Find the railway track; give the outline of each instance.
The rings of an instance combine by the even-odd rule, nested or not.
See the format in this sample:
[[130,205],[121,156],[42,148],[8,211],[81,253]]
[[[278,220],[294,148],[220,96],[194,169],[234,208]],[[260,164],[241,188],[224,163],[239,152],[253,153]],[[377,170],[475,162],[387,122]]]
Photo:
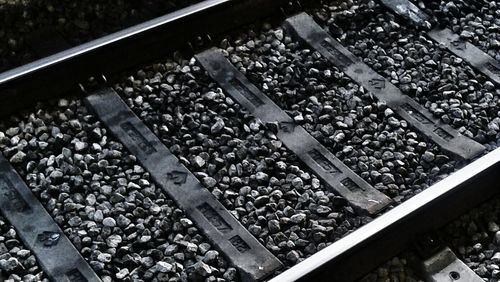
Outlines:
[[[473,17],[447,3],[415,3],[397,0],[308,3],[229,1],[209,0],[0,74],[1,115],[5,117],[0,123],[0,189],[1,193],[0,246],[0,278],[10,281],[206,281],[311,281],[320,280],[351,281],[361,278],[387,260],[406,250],[403,260],[393,259],[393,265],[406,264],[417,273],[414,279],[478,281],[499,276],[495,247],[498,229],[495,216],[483,211],[496,208],[495,201],[472,212],[475,222],[487,218],[486,230],[471,228],[467,215],[451,225],[446,224],[494,195],[498,165],[499,100],[500,66],[494,40],[498,35],[496,14],[486,10],[495,2],[466,5],[476,17],[485,16],[485,28],[475,36],[463,18]],[[379,273],[366,276],[369,282],[385,276]],[[265,6],[265,13],[248,9]],[[270,16],[271,24],[257,21]]]
[[185,7],[198,2],[189,0],[179,1],[123,1],[119,0],[103,2],[94,0],[81,3],[62,4],[56,1],[44,1],[32,0],[28,1],[10,0],[0,1],[0,17],[2,25],[0,32],[2,39],[0,46],[0,71],[5,71],[33,61],[43,56],[51,55],[70,47],[79,45],[111,33],[139,23]]

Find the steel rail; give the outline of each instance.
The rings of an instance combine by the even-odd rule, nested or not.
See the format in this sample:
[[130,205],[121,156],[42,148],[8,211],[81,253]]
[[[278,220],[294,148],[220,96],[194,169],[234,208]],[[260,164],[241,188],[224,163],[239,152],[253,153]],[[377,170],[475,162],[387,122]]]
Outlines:
[[63,51],[58,53],[27,64],[0,74],[0,85],[8,82],[60,63],[77,57],[85,53],[90,52],[103,47],[137,35],[143,32],[147,32],[163,25],[168,24],[180,19],[228,2],[232,0],[208,0],[173,12],[161,17],[150,20],[97,39]]
[[438,228],[496,194],[499,190],[500,170],[500,148],[482,157],[389,211],[362,227],[272,279],[271,282],[305,281],[352,281],[361,277],[382,263],[401,252],[406,246],[418,237]]
[[5,72],[0,74],[0,116],[4,116],[15,112],[32,105],[38,101],[60,96],[68,91],[78,89],[78,84],[91,76],[108,75],[117,74],[129,68],[143,64],[166,55],[171,51],[187,46],[187,42],[194,40],[201,36],[221,34],[239,26],[276,13],[288,1],[284,0],[207,0],[185,8],[125,29],[33,62]]

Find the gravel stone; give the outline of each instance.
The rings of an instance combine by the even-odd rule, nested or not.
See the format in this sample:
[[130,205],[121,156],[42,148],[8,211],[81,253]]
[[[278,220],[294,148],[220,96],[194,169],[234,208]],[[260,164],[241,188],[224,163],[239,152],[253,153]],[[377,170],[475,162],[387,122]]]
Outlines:
[[39,281],[48,282],[48,279],[41,269],[35,256],[29,250],[24,247],[14,228],[8,223],[4,217],[0,215],[0,278],[5,279],[5,281]]
[[218,252],[214,250],[209,250],[205,255],[203,259],[203,262],[207,263],[211,264],[210,263],[214,262],[218,259],[219,255],[219,253]]
[[500,60],[500,33],[498,32],[499,20],[499,14],[498,9],[500,2],[495,0],[485,1],[463,1],[454,0],[450,1],[418,1],[418,6],[429,14],[433,16],[433,21],[440,25],[446,26],[453,30],[463,38],[471,42],[494,58]]
[[424,152],[424,153],[422,157],[423,160],[427,162],[431,162],[435,160],[435,155],[431,152],[428,151]]
[[298,214],[296,214],[290,217],[290,219],[293,223],[298,224],[299,224],[303,223],[306,219],[307,218],[306,214],[300,213]]
[[[345,76],[341,71],[326,60],[318,53],[306,48],[294,41],[286,33],[282,41],[277,40],[274,35],[275,29],[259,33],[250,30],[231,40],[229,45],[225,49],[225,54],[232,63],[248,77],[250,81],[293,117],[298,115],[305,117],[303,121],[297,122],[355,172],[376,188],[391,197],[398,203],[405,200],[445,177],[454,170],[455,162],[449,158],[442,163],[431,159],[430,154],[447,156],[434,144],[427,141],[425,137],[414,131],[408,124],[387,107],[385,102],[378,101],[368,92]],[[325,2],[324,6],[331,5],[327,10],[340,10],[350,7],[346,4],[333,5]],[[254,41],[255,49],[249,50],[238,48],[250,40]],[[300,190],[300,177],[293,179],[292,186]],[[264,68],[254,67],[258,61]],[[366,6],[362,2],[358,4],[369,11]],[[374,17],[378,14],[366,12]],[[386,34],[385,29],[380,34]]]
[[206,163],[204,159],[202,157],[198,156],[197,155],[194,159],[194,165],[199,168],[200,168],[204,167]]
[[21,151],[19,151],[10,158],[10,162],[14,164],[18,164],[24,162],[25,158],[26,158],[26,154]]
[[173,268],[173,265],[169,263],[161,261],[156,264],[156,265],[159,272],[165,273],[172,272]]
[[[163,142],[237,219],[256,236],[259,241],[289,267],[314,253],[370,220],[363,216],[356,216],[346,202],[334,194],[289,151],[276,136],[277,124],[265,124],[251,115],[223,91],[207,75],[194,58],[184,58],[180,55],[174,59],[168,58],[163,64],[166,71],[158,72],[153,65],[143,67],[144,76],[133,73],[114,88],[137,115],[141,117]],[[355,120],[350,117],[340,120],[333,120],[336,129],[331,133],[338,136],[337,128],[353,127]],[[263,42],[254,38],[254,42],[241,41],[239,49],[261,48]],[[306,111],[292,115],[299,123],[310,122],[311,114]],[[299,224],[294,224],[289,217],[296,214],[305,214],[306,218]],[[300,259],[293,261],[285,259],[289,251],[296,251]],[[196,156],[202,157],[206,163],[202,168],[193,162]],[[351,136],[343,132],[338,137],[346,143]],[[317,106],[325,101],[303,98]],[[276,63],[285,57],[276,56],[272,60]],[[151,79],[161,80],[160,84],[149,83]],[[268,35],[274,40],[278,40],[273,31]],[[135,103],[137,97],[142,97],[142,104]],[[141,91],[147,85],[151,87],[151,91]],[[267,63],[262,65],[262,70],[270,68]],[[418,186],[427,179],[427,174],[424,180],[419,180]],[[283,32],[283,40],[287,40],[287,35]],[[420,175],[412,175],[415,181]],[[337,114],[330,111],[332,117]],[[331,78],[336,75],[331,71]],[[398,189],[390,188],[392,192]]]
[[[319,19],[321,24],[326,28],[352,52],[375,70],[401,89],[405,93],[427,108],[435,117],[457,129],[460,133],[486,145],[488,149],[496,148],[500,135],[491,123],[496,123],[499,106],[500,89],[495,89],[485,86],[493,83],[476,71],[461,59],[450,52],[444,47],[435,42],[426,35],[427,29],[417,29],[405,20],[388,11],[375,1],[350,1],[343,5],[338,5],[338,1],[332,1],[324,4],[321,10],[325,15],[324,20]],[[470,27],[476,25],[476,16],[480,18],[479,14],[491,15],[491,9],[477,1],[460,1],[417,1],[419,5],[427,6],[426,11],[436,17],[433,21],[434,25],[451,25],[455,31],[469,37],[477,30]],[[454,12],[444,11],[448,2],[453,2],[459,8]],[[338,34],[332,31],[331,26],[336,26],[342,31]],[[498,56],[498,50],[490,52],[493,57]],[[470,25],[466,28],[457,28],[462,25]],[[500,33],[490,32],[498,37]],[[460,18],[460,24],[456,18]]]
[[448,244],[459,258],[482,278],[486,281],[498,281],[498,275],[500,256],[500,233],[498,227],[500,216],[500,197],[496,197],[483,204],[473,209],[448,225],[438,233],[441,239]]
[[269,232],[274,233],[276,233],[280,231],[280,225],[278,221],[276,220],[271,220],[268,222],[268,226]]
[[102,253],[98,255],[97,259],[102,262],[105,263],[109,263],[111,261],[112,257],[110,254],[104,253]]
[[203,277],[205,277],[209,276],[212,272],[212,270],[209,265],[208,265],[201,261],[198,262],[193,265],[193,271],[197,274]]
[[116,221],[116,222],[118,226],[123,228],[129,226],[132,221],[123,215],[119,215]]
[[[113,140],[99,121],[86,110],[81,100],[70,97],[65,102],[51,101],[40,105],[32,112],[0,122],[0,137],[5,136],[7,129],[18,127],[18,132],[7,142],[0,142],[0,150],[9,159],[20,152],[26,155],[15,166],[34,193],[102,280],[123,279],[133,281],[180,281],[188,276],[197,282],[202,277],[199,273],[189,274],[187,269],[204,259],[206,253],[212,250],[205,238],[180,209],[154,184],[149,175],[120,143]],[[32,255],[16,251],[13,256],[21,266],[30,261],[23,271],[9,268],[8,257],[4,263],[9,269],[7,276],[17,275],[28,278],[28,274],[36,275],[39,281],[45,279]],[[212,280],[222,279],[229,266],[225,259],[221,256],[206,263]],[[43,150],[38,146],[19,146],[19,141],[28,144],[36,144],[40,141],[47,142]],[[87,144],[91,142],[99,146],[79,146],[78,141]],[[204,245],[204,252],[200,251],[199,245]],[[3,238],[0,234],[0,251]]]
[[222,119],[218,119],[211,128],[211,132],[212,134],[216,134],[220,132],[224,127],[225,125],[223,120]]
[[116,275],[116,278],[119,279],[123,279],[129,275],[129,270],[127,268],[123,268],[125,269],[121,269]]
[[77,152],[81,152],[86,148],[87,144],[83,142],[78,141],[76,142],[75,143],[75,151]]
[[286,258],[287,260],[292,262],[295,263],[299,260],[299,256],[297,252],[295,251],[291,251],[287,254]]
[[116,222],[113,218],[107,217],[108,218],[104,218],[102,222],[104,226],[110,227],[114,227],[116,226]]
[[110,247],[114,248],[118,247],[118,246],[122,241],[122,237],[121,237],[117,235],[110,235],[106,240],[107,245]]
[[366,282],[389,281],[396,281],[419,282],[423,282],[424,280],[420,278],[410,266],[406,258],[404,258],[410,254],[403,253],[401,256],[394,257],[360,280],[360,282]]
[[217,180],[212,177],[206,176],[208,177],[204,177],[202,183],[209,188],[215,187],[217,184]]

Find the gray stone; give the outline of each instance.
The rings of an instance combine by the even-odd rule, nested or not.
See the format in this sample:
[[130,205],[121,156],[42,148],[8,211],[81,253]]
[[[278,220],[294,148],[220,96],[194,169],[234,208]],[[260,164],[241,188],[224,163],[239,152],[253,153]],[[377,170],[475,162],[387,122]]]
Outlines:
[[104,226],[113,227],[117,226],[116,225],[116,223],[115,219],[114,219],[110,217],[105,217],[107,218],[104,218],[102,222]]
[[211,128],[211,132],[212,134],[216,134],[221,132],[225,125],[224,121],[222,119],[218,119],[213,125]]
[[173,268],[173,265],[169,263],[161,261],[159,262],[157,262],[156,266],[159,272],[163,273],[167,273],[172,272]]
[[106,240],[107,245],[110,247],[114,248],[118,247],[119,244],[122,243],[122,238],[118,235],[110,235]]
[[14,164],[19,164],[23,162],[26,158],[26,154],[24,152],[20,151],[17,152],[17,153],[13,155],[10,159],[10,162]]
[[280,231],[281,230],[279,222],[276,220],[271,220],[268,222],[268,226],[269,232],[274,233],[276,233]]
[[290,219],[293,223],[297,224],[301,224],[302,223],[306,220],[307,216],[305,214],[301,213],[297,214],[296,214],[290,217]]
[[208,265],[201,261],[199,261],[193,265],[194,271],[197,274],[203,277],[206,277],[212,274],[212,270],[209,265]]

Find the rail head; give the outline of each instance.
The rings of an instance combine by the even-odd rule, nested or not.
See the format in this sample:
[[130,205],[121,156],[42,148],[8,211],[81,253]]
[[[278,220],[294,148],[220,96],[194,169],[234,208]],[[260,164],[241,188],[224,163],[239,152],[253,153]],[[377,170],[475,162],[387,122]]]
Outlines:
[[500,147],[473,162],[441,181],[437,183],[355,231],[272,279],[270,281],[274,282],[303,281],[326,281],[334,276],[336,281],[353,281],[399,252],[419,234],[424,234],[447,223],[464,212],[486,200],[497,193],[498,173],[500,169]]
[[219,7],[224,4],[234,1],[235,0],[206,0],[165,15],[110,34],[102,37],[57,53],[16,68],[0,73],[0,85],[2,85],[44,69],[46,69],[70,60],[76,59],[83,54],[104,48],[128,39],[132,39],[142,33],[153,31],[155,29],[169,24],[184,18],[189,17],[210,9]]
[[0,116],[5,116],[33,105],[40,101],[57,97],[72,90],[78,90],[78,84],[92,76],[110,76],[118,74],[133,67],[147,63],[180,49],[187,49],[188,43],[200,37],[207,38],[217,35],[253,21],[262,18],[278,13],[288,0],[207,0],[108,35],[103,37],[5,72],[0,74]]

